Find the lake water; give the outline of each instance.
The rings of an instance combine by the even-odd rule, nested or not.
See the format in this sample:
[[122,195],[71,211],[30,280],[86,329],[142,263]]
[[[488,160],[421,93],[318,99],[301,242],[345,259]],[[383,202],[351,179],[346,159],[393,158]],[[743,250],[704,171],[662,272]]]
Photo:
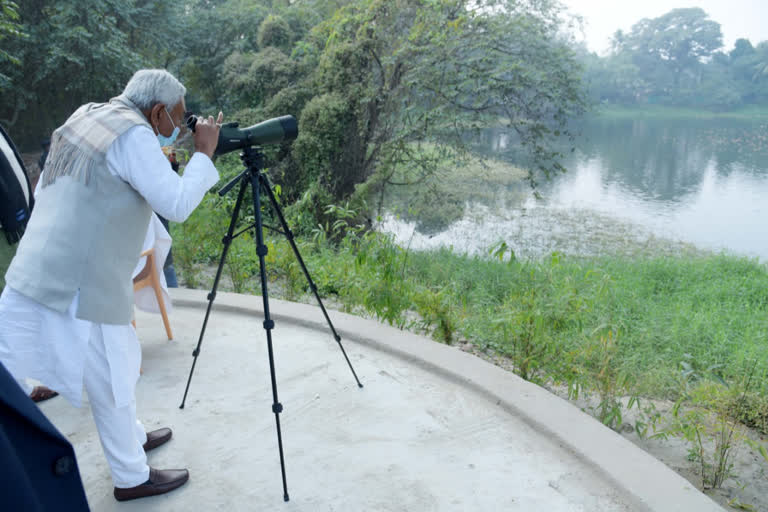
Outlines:
[[[540,186],[541,200],[535,200],[528,186],[491,184],[492,193],[475,194],[482,182],[460,193],[459,206],[450,210],[455,215],[443,224],[425,221],[416,214],[404,215],[402,192],[397,192],[400,202],[390,195],[382,224],[384,230],[394,233],[400,243],[417,249],[449,245],[461,252],[481,252],[503,240],[520,255],[538,256],[555,250],[587,255],[645,247],[679,248],[689,244],[702,249],[731,252],[768,261],[768,127],[765,122],[745,122],[729,120],[664,121],[658,120],[594,120],[584,122],[574,151],[562,161],[569,171]],[[514,162],[513,148],[502,132],[486,134],[481,150],[494,158]]]

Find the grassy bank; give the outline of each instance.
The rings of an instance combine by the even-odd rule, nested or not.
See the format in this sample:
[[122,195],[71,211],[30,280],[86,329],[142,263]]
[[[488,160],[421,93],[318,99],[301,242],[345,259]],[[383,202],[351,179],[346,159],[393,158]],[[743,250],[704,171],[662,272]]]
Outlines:
[[722,119],[742,120],[746,121],[755,120],[761,121],[768,120],[768,106],[746,106],[730,111],[719,112],[702,109],[656,105],[633,106],[605,105],[599,105],[594,107],[591,114],[600,118],[613,119],[646,119],[673,120],[690,119],[699,120]]
[[[590,375],[594,363],[589,357],[610,357],[611,370],[625,377],[627,390],[647,396],[676,397],[681,392],[680,371],[684,364],[705,377],[707,373],[736,382],[752,361],[768,361],[768,274],[766,268],[748,260],[725,256],[645,259],[608,258],[581,260],[555,255],[538,262],[501,261],[458,255],[446,250],[411,253],[373,236],[356,247],[326,248],[311,251],[310,262],[319,274],[318,285],[351,309],[362,307],[368,313],[394,325],[425,328],[438,340],[449,343],[462,339],[512,359],[519,374],[534,381],[556,381],[595,387],[597,375]],[[768,393],[768,375],[761,374],[755,387]],[[334,273],[322,269],[344,269]]]
[[[600,380],[610,374],[616,393],[676,399],[685,393],[692,381],[708,379],[737,383],[756,360],[758,365],[750,386],[752,392],[768,396],[768,269],[755,261],[727,255],[696,256],[571,258],[556,253],[539,261],[518,262],[501,246],[492,257],[471,257],[444,250],[409,253],[382,234],[349,234],[336,246],[322,238],[298,241],[320,293],[348,311],[365,314],[399,327],[423,330],[442,343],[470,342],[480,350],[508,357],[518,374],[534,382],[566,384],[575,389],[595,390],[608,384]],[[306,282],[288,244],[279,236],[269,240],[268,270],[281,296],[294,301],[307,294]],[[236,240],[228,260],[226,286],[245,293],[258,293],[257,260],[251,239]],[[207,246],[199,240],[187,245],[177,234],[176,257],[185,280],[196,287],[210,286],[199,269],[215,261],[218,245]]]

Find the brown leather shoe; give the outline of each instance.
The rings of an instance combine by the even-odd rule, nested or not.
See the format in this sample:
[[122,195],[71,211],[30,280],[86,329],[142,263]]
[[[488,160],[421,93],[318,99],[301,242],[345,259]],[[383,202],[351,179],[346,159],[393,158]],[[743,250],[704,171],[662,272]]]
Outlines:
[[149,480],[143,484],[130,488],[114,488],[114,497],[119,501],[124,501],[163,494],[171,491],[181,486],[189,480],[189,473],[187,469],[160,470],[150,467]]
[[49,399],[58,396],[58,393],[44,386],[35,386],[30,394],[30,398],[36,403],[38,403]]
[[145,452],[150,451],[165,443],[172,438],[172,432],[170,428],[162,428],[157,430],[147,433],[147,440],[143,446]]

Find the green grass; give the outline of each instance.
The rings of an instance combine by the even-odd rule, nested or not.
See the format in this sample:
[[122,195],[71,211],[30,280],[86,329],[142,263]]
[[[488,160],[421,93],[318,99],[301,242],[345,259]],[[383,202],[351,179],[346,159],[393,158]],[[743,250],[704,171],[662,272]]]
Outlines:
[[578,352],[607,332],[613,333],[618,345],[617,363],[622,371],[633,376],[635,390],[640,394],[671,397],[676,395],[681,361],[690,360],[702,371],[716,372],[727,380],[737,378],[751,360],[768,361],[768,274],[765,267],[748,260],[726,256],[644,259],[608,258],[580,260],[561,257],[534,263],[502,263],[455,255],[445,251],[412,255],[408,275],[417,282],[436,289],[448,286],[454,291],[454,301],[464,313],[459,323],[464,334],[474,343],[504,353],[512,353],[520,336],[504,337],[490,326],[517,310],[509,319],[521,321],[527,313],[546,321],[536,334],[542,338],[535,343],[551,345],[552,354],[538,361],[547,377],[556,379],[570,376],[571,372],[561,367],[562,360],[578,360]]
[[705,119],[764,120],[768,119],[768,106],[760,106],[754,105],[746,106],[730,111],[711,111],[702,109],[656,105],[630,106],[609,105],[599,105],[594,107],[592,114],[600,118],[615,119],[669,119],[673,120],[686,119]]

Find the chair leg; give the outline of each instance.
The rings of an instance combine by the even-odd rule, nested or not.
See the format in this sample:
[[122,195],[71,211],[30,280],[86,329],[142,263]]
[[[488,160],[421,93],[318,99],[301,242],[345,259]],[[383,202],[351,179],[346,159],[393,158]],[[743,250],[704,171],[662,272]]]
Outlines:
[[173,337],[170,325],[165,306],[162,294],[162,290],[158,280],[156,276],[152,276],[152,286],[155,293],[156,297],[161,313],[168,339],[172,341]]

